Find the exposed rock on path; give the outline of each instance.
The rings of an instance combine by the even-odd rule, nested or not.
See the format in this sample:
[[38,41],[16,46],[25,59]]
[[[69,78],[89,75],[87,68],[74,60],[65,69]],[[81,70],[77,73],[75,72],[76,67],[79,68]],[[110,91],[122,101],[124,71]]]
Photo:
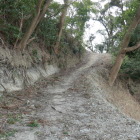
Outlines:
[[39,90],[41,91],[42,95],[39,100],[33,101],[37,104],[41,104],[43,107],[35,112],[30,116],[24,116],[28,121],[28,117],[38,118],[42,120],[43,124],[36,128],[31,129],[25,125],[18,124],[13,127],[19,130],[15,135],[15,137],[10,137],[10,140],[140,140],[140,123],[137,121],[128,117],[123,114],[112,104],[108,101],[106,97],[108,96],[105,91],[100,84],[100,80],[101,75],[99,75],[97,67],[104,65],[104,61],[110,57],[106,55],[94,54],[89,54],[89,60],[84,63],[83,65],[78,68],[76,68],[71,71],[58,74],[58,80]]

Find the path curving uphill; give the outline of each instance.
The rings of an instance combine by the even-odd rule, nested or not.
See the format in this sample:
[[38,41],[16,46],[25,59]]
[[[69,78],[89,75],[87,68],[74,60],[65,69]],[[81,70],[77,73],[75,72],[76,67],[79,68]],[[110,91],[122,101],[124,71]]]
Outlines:
[[[34,101],[34,104],[41,104],[42,108],[33,113],[31,117],[38,118],[44,120],[44,124],[36,128],[30,129],[29,127],[19,124],[14,126],[14,128],[19,130],[18,131],[13,138],[11,136],[9,140],[140,140],[140,122],[132,119],[123,113],[114,105],[108,100],[107,96],[109,96],[107,92],[103,87],[102,81],[103,81],[100,71],[106,64],[106,61],[108,61],[109,57],[107,54],[96,54],[88,53],[88,59],[84,61],[82,65],[78,66],[72,70],[68,70],[57,75],[58,79],[45,87],[40,89],[42,96],[38,100]],[[29,116],[25,116],[26,120],[27,120]]]

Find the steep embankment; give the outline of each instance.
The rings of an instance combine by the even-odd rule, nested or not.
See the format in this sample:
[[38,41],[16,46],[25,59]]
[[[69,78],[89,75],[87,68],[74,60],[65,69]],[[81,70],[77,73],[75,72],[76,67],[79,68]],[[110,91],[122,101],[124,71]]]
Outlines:
[[[97,139],[118,140],[127,140],[125,139],[138,140],[140,137],[140,123],[126,115],[131,115],[133,118],[140,119],[139,112],[140,114],[140,109],[138,103],[127,93],[128,91],[122,85],[121,81],[118,81],[113,88],[108,86],[106,78],[108,74],[108,68],[110,64],[110,55],[106,54],[87,54],[88,60],[85,59],[83,63],[72,69],[66,70],[68,71],[63,71],[47,80],[40,82],[40,86],[37,86],[37,93],[40,95],[29,101],[27,105],[27,111],[30,107],[31,114],[25,115],[23,120],[19,124],[19,122],[14,125],[8,127],[18,130],[14,137],[10,137],[9,140],[74,140],[93,140]],[[36,124],[40,125],[37,128],[31,129],[26,125]]]
[[4,92],[11,92],[21,90],[30,85],[32,85],[41,78],[45,78],[55,73],[59,72],[59,70],[65,67],[66,68],[76,65],[80,60],[79,56],[83,54],[76,53],[78,54],[74,54],[72,48],[68,48],[68,52],[70,53],[65,54],[64,52],[60,52],[59,57],[58,56],[57,58],[55,54],[49,54],[48,50],[40,44],[38,43],[31,43],[32,47],[29,46],[28,49],[23,52],[17,51],[18,50],[13,50],[0,46],[0,95]]
[[110,68],[109,69],[111,62],[111,55],[107,54],[102,54],[98,56],[101,59],[96,63],[99,64],[95,69],[95,74],[96,72],[99,76],[99,78],[98,83],[100,84],[100,88],[103,89],[104,89],[106,99],[114,105],[123,113],[129,116],[130,117],[140,121],[140,105],[138,101],[129,93],[128,84],[130,82],[128,82],[122,78],[122,79],[119,77],[114,84],[113,88],[108,85],[108,79],[107,77],[109,76]]

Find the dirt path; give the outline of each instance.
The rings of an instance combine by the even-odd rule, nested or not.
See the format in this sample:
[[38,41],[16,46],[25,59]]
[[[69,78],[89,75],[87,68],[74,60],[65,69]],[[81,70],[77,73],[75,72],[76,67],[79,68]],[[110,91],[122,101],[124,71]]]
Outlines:
[[29,116],[25,116],[25,121],[27,121],[29,117],[38,118],[42,121],[42,125],[38,127],[34,128],[27,127],[26,125],[17,124],[11,127],[18,130],[14,137],[10,137],[9,140],[140,140],[140,123],[120,113],[118,109],[113,105],[106,100],[105,95],[106,97],[104,90],[100,86],[98,73],[96,72],[96,68],[98,65],[102,65],[104,57],[98,54],[89,54],[89,60],[79,68],[76,69],[71,72],[65,73],[61,73],[58,78],[58,80],[42,89],[40,89],[42,96],[38,101],[36,100],[33,102],[36,104],[42,104],[43,108],[34,112]]

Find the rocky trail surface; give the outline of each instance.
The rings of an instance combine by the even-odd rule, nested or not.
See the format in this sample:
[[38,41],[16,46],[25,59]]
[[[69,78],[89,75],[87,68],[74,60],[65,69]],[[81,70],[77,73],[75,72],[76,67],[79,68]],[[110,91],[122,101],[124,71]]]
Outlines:
[[[18,123],[14,125],[9,126],[19,131],[13,137],[7,138],[10,140],[140,140],[140,122],[132,119],[123,113],[114,105],[108,101],[106,91],[102,88],[101,83],[101,76],[99,72],[100,67],[104,67],[104,61],[110,58],[105,54],[88,54],[88,59],[80,65],[72,69],[65,72],[61,72],[55,76],[56,80],[39,89],[41,94],[40,97],[31,101],[31,104],[41,105],[41,108],[37,109],[29,115],[24,115],[24,123]],[[29,118],[33,118],[34,120],[38,120],[39,126],[32,128],[25,125]]]

